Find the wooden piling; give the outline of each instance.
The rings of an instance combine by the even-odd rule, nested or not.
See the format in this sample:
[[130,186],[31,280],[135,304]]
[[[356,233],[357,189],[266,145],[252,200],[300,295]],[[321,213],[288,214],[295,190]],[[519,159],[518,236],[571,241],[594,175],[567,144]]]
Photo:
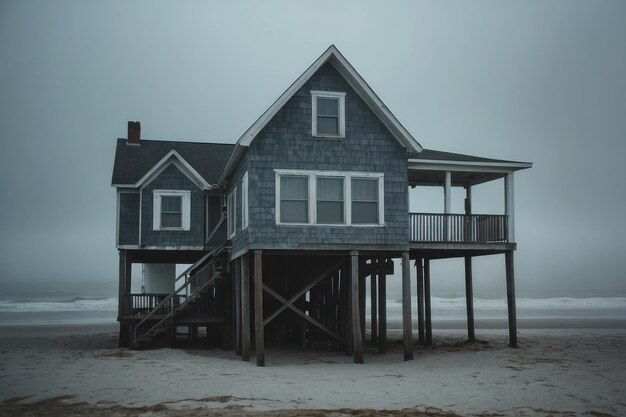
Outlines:
[[127,296],[130,292],[131,269],[126,249],[119,250],[119,290],[118,313],[118,319],[120,326],[118,341],[118,347],[129,347],[131,342],[131,327],[125,322],[124,318],[126,314],[127,304]]
[[425,328],[424,305],[424,279],[423,258],[418,257],[416,261],[416,271],[417,291],[417,295],[418,327],[418,343],[425,346]]
[[385,353],[386,349],[387,331],[386,302],[386,276],[384,272],[384,268],[385,258],[378,258],[378,292],[379,319],[378,323],[379,327],[378,336],[378,353]]
[[430,260],[426,258],[424,260],[424,287],[425,309],[425,345],[428,346],[432,345],[432,331],[431,308],[431,300],[430,277]]
[[518,347],[517,335],[516,312],[515,287],[514,282],[514,260],[513,251],[507,251],[505,254],[505,262],[506,276],[507,296],[508,319],[509,333],[509,343],[511,347]]
[[412,332],[411,305],[410,274],[410,260],[408,252],[403,252],[402,257],[402,296],[403,318],[403,331],[404,353],[404,361],[413,360]]
[[[378,299],[377,294],[377,272],[373,268],[370,280],[370,293],[371,315],[371,342],[376,344],[378,333],[378,316],[377,303]],[[377,266],[377,260],[372,258],[372,263]]]
[[241,350],[242,360],[249,361],[250,355],[250,308],[249,285],[249,271],[248,256],[247,254],[240,257],[241,266],[240,270],[241,290],[241,343],[242,345]]
[[473,291],[472,264],[472,260],[471,256],[465,256],[465,276],[466,298],[467,321],[468,339],[468,343],[474,343],[475,341],[474,309],[473,308]]
[[350,253],[351,263],[351,276],[350,280],[351,288],[351,304],[353,347],[353,357],[355,363],[364,363],[363,354],[363,346],[361,328],[359,313],[360,313],[359,302],[359,260],[358,251],[353,251]]
[[242,356],[242,298],[241,271],[242,259],[237,259],[232,268],[234,276],[235,286],[235,353]]
[[262,251],[256,250],[254,253],[254,284],[255,306],[255,336],[256,358],[256,362],[257,366],[265,366],[264,345],[264,334],[263,311],[263,285],[262,262]]

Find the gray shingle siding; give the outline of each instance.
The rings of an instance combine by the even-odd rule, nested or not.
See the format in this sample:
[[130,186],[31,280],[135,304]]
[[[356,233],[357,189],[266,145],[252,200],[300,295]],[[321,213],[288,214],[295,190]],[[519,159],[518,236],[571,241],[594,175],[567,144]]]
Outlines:
[[[319,245],[354,247],[365,246],[379,246],[408,247],[408,204],[407,153],[365,103],[330,64],[326,64],[295,94],[254,139],[248,149],[245,160],[249,174],[250,224],[247,238],[250,245],[255,248],[295,248]],[[382,172],[384,177],[385,227],[276,226],[275,175],[274,169],[330,170],[341,171]],[[311,137],[312,117],[311,90],[321,90],[346,92],[345,139],[325,139]],[[237,247],[245,247],[243,236]],[[239,166],[238,177],[244,172]]]
[[[168,247],[191,246],[203,247],[204,243],[204,217],[205,195],[195,184],[173,165],[169,165],[156,179],[142,189],[142,212],[141,220],[142,228],[141,232],[142,236],[141,241],[141,246],[157,246]],[[190,209],[190,231],[153,231],[153,190],[191,190]]]
[[140,193],[132,193],[124,192],[119,194],[119,220],[118,245],[138,245],[139,233],[139,213]]
[[[242,158],[234,173],[233,178],[227,190],[229,194],[236,185],[237,187],[236,200],[237,198],[236,207],[236,235],[231,240],[231,252],[235,254],[245,249],[248,242],[248,229],[242,230],[242,185],[241,185],[243,177],[248,168],[248,163],[247,154],[242,157]],[[250,185],[248,195],[250,196],[253,191],[250,191]]]

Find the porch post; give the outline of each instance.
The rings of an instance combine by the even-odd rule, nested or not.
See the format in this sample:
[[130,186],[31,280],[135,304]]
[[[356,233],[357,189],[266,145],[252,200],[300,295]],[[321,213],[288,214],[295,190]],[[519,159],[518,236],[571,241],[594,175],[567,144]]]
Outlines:
[[466,215],[464,233],[464,240],[467,242],[471,242],[475,239],[472,235],[472,222],[470,217],[472,213],[472,189],[470,185],[467,185],[465,188],[466,193],[465,204],[465,213]]
[[[241,315],[241,352],[242,360],[249,361],[250,355],[250,307],[249,284],[249,273],[248,256],[244,255],[240,258],[241,266],[239,275],[241,280],[241,308],[242,306]],[[243,268],[245,264],[245,274]]]
[[404,361],[413,360],[412,331],[411,304],[410,273],[410,263],[409,252],[403,252],[402,257],[402,299],[403,321]]
[[515,289],[514,282],[514,260],[513,251],[507,251],[505,254],[505,263],[506,275],[507,295],[508,320],[509,330],[509,343],[511,347],[518,347],[517,338],[516,311]]
[[444,193],[444,211],[445,215],[444,224],[444,237],[446,241],[449,241],[451,236],[450,231],[450,221],[448,216],[451,212],[451,174],[450,170],[445,172]]
[[350,251],[351,263],[351,277],[350,281],[351,289],[351,306],[353,346],[353,353],[354,363],[363,363],[363,346],[361,330],[359,300],[359,260],[358,251]]
[[263,294],[262,271],[262,251],[256,250],[254,253],[254,284],[255,306],[255,342],[256,364],[261,367],[265,366],[264,347],[264,334],[263,311]]
[[506,175],[504,180],[505,202],[505,213],[507,216],[507,228],[508,242],[515,242],[515,238],[514,203],[514,174],[515,173],[511,172]]

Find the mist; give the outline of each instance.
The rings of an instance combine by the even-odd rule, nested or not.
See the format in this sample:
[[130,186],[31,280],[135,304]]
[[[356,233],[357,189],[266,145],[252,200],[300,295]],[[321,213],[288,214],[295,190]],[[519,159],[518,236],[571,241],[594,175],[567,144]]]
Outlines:
[[[425,148],[535,163],[533,168],[515,175],[516,251],[516,284],[518,297],[626,296],[623,259],[626,254],[626,190],[622,165],[626,149],[626,2],[550,1],[457,3],[404,1],[382,2],[257,2],[63,1],[3,1],[0,5],[0,141],[0,298],[116,295],[118,262],[115,244],[115,191],[110,185],[116,137],[125,137],[127,120],[141,120],[143,138],[233,143],[251,124],[330,44],[335,44],[401,122]],[[474,269],[475,297],[504,297],[504,256],[478,257]],[[434,296],[463,296],[462,260],[432,262],[432,287]],[[503,213],[504,194],[501,180],[475,187],[472,208],[477,213]],[[411,191],[411,211],[442,211],[443,188],[419,187]],[[462,211],[462,191],[453,191],[453,213]],[[390,295],[399,293],[399,279],[390,280]]]

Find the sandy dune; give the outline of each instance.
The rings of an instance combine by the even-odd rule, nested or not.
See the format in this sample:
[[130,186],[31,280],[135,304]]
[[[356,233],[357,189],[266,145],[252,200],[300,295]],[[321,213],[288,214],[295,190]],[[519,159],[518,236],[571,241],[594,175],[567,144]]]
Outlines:
[[470,345],[463,343],[463,332],[435,333],[433,348],[416,347],[415,361],[403,362],[400,344],[391,344],[389,354],[377,355],[372,348],[366,350],[365,365],[353,365],[350,357],[338,353],[318,351],[301,353],[295,349],[271,348],[266,352],[267,368],[258,368],[228,351],[165,349],[137,351],[116,348],[115,334],[76,335],[53,337],[1,337],[0,349],[0,415],[103,415],[316,416],[502,415],[529,416],[567,415],[626,416],[626,330],[579,330],[521,331],[519,349],[508,348],[505,331],[479,331],[480,344]]

